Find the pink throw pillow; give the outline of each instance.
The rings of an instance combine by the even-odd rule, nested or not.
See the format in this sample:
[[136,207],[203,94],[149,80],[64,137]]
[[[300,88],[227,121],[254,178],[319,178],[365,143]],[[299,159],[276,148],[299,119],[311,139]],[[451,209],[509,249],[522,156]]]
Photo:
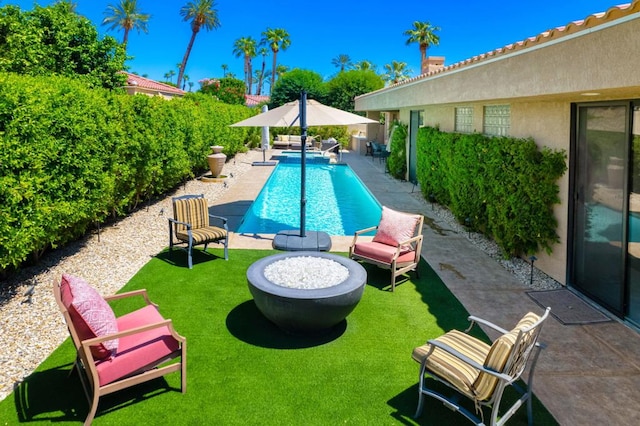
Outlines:
[[[95,289],[86,283],[83,279],[69,275],[63,274],[61,282],[61,299],[68,310],[72,321],[80,339],[85,340],[96,337],[117,333],[118,329],[115,314],[109,305]],[[95,359],[103,359],[111,357],[117,352],[119,339],[112,339],[90,348]]]
[[[382,215],[377,232],[372,241],[389,245],[396,246],[400,243],[414,237],[416,229],[420,216],[399,212],[383,206],[382,209]],[[410,246],[404,246],[402,250],[409,250]]]

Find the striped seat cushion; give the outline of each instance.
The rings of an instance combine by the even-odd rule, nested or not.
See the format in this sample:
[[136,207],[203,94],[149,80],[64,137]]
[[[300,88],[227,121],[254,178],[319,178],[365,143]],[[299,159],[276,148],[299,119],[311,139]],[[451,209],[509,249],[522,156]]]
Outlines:
[[[207,200],[204,198],[191,198],[174,201],[174,218],[179,221],[191,224],[192,230],[195,230],[209,225]],[[183,232],[186,232],[186,226],[179,224],[176,227],[176,232],[178,235]]]
[[[535,324],[540,318],[537,314],[530,312],[524,316],[512,330],[494,341],[484,363],[485,368],[501,373],[505,372],[505,367],[519,333],[523,329],[528,328]],[[477,399],[482,401],[490,398],[498,382],[497,377],[484,373],[480,373],[474,385],[475,393]]]
[[[398,247],[371,241],[373,242],[364,242],[356,243],[354,247],[354,254],[366,257],[384,263],[391,263],[397,251]],[[398,264],[414,262],[416,261],[416,250],[412,250],[401,252],[397,259]]]
[[[470,398],[474,398],[474,390],[473,386],[477,379],[479,374],[479,370],[475,369],[458,358],[436,347],[431,355],[427,358],[426,369],[433,375],[441,378],[450,383]],[[482,365],[484,362],[490,349],[489,345],[465,333],[456,330],[452,330],[434,340],[444,344],[466,355],[473,360]],[[415,361],[422,363],[430,348],[428,343],[413,350],[412,356]]]
[[[213,226],[206,226],[196,229],[192,230],[193,244],[195,245],[202,244],[205,242],[217,240],[226,238],[227,232],[225,229]],[[188,241],[188,234],[185,230],[185,232],[177,232],[176,235],[178,239],[184,241]]]

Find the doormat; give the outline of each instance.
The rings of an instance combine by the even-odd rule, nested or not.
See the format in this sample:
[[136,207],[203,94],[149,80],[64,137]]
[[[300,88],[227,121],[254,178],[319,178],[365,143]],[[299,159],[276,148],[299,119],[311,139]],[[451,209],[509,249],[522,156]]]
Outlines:
[[575,325],[599,323],[612,321],[611,319],[601,312],[591,306],[574,293],[567,289],[559,289],[555,290],[533,291],[526,292],[537,304],[544,308],[551,307],[551,313],[562,325]]

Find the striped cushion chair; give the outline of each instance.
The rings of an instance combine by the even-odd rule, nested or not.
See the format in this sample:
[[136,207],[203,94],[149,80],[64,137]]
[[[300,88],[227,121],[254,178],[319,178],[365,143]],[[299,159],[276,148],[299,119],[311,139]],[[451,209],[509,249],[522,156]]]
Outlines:
[[[465,332],[453,330],[412,350],[412,358],[421,364],[419,380],[419,400],[416,417],[421,414],[424,403],[424,395],[430,396],[440,401],[449,408],[460,413],[477,425],[485,424],[483,406],[489,407],[491,411],[490,425],[503,425],[526,401],[529,424],[533,423],[532,412],[532,379],[539,352],[545,346],[537,341],[543,323],[549,315],[550,309],[548,307],[542,316],[530,312],[523,317],[510,332],[487,321],[473,316],[469,317],[470,325]],[[502,334],[491,346],[468,334],[474,324],[484,325]],[[519,399],[504,412],[499,408],[504,390],[510,385],[519,393]],[[427,380],[430,377],[456,391],[450,396],[446,396],[432,387],[433,381]],[[475,413],[458,403],[460,393],[472,401],[475,407]],[[520,377],[529,364],[528,380],[523,389],[515,383]],[[498,414],[502,416],[498,422]]]
[[[224,258],[228,261],[228,227],[226,218],[210,214],[208,210],[207,202],[203,194],[199,195],[186,195],[172,198],[174,218],[169,218],[169,243],[170,251],[172,251],[174,245],[181,242],[187,244],[186,248],[188,255],[188,268],[192,269],[192,252],[193,246],[203,244],[206,251],[208,243],[213,242],[224,243]],[[210,223],[215,221],[220,223],[220,226],[215,226]],[[175,236],[178,242],[173,241]]]

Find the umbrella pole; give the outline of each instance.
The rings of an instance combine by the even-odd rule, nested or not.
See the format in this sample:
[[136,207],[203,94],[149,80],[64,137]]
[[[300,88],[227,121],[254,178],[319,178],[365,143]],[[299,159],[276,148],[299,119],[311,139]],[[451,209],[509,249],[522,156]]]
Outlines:
[[303,90],[300,95],[299,114],[301,133],[301,189],[300,212],[300,237],[302,238],[306,237],[305,227],[306,211],[306,148],[307,126],[306,113],[307,95],[306,91]]

